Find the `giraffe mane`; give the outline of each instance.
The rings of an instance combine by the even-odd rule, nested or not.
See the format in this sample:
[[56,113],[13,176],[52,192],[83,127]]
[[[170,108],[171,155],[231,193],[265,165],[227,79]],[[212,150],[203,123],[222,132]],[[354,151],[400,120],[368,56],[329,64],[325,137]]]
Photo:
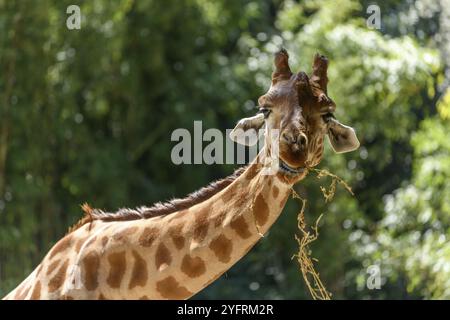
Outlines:
[[125,221],[141,219],[147,219],[159,216],[167,215],[189,208],[210,198],[228,186],[244,172],[247,167],[245,166],[234,171],[234,173],[227,177],[213,182],[198,190],[189,194],[183,198],[173,199],[166,202],[156,202],[153,206],[149,207],[144,206],[133,209],[129,208],[123,208],[113,213],[104,211],[100,209],[93,209],[85,202],[81,207],[84,213],[83,217],[69,229],[68,234],[76,230],[86,224],[96,220],[107,221]]

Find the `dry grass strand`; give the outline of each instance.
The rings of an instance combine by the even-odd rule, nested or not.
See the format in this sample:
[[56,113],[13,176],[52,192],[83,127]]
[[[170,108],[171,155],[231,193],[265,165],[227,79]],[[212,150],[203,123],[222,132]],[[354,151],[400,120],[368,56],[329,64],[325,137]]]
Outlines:
[[321,214],[310,231],[308,230],[305,219],[304,213],[307,201],[300,196],[293,188],[292,190],[292,195],[294,199],[299,199],[302,203],[301,209],[297,217],[298,227],[301,233],[301,236],[295,236],[299,246],[299,252],[293,256],[298,261],[303,278],[308,289],[311,295],[314,300],[331,300],[331,293],[326,288],[320,278],[320,274],[315,269],[314,263],[319,261],[311,256],[312,252],[308,246],[317,239],[319,235],[318,230],[318,224],[322,216]]
[[326,187],[320,186],[320,190],[321,190],[326,202],[331,202],[331,201],[334,197],[336,191],[336,187],[337,183],[338,183],[344,187],[353,197],[355,195],[354,194],[350,186],[341,178],[325,169],[313,169],[317,174],[317,178],[320,179],[327,176],[332,178],[331,184],[330,185],[327,190],[327,188]]
[[[299,252],[291,258],[296,258],[299,264],[302,275],[306,285],[311,295],[314,300],[330,300],[332,295],[326,288],[320,278],[320,274],[315,270],[315,264],[319,261],[312,256],[312,252],[309,245],[317,239],[319,235],[318,229],[318,225],[323,215],[320,215],[313,226],[309,229],[308,229],[305,218],[305,211],[307,200],[303,198],[292,188],[292,197],[301,201],[301,208],[297,218],[300,235],[295,236],[299,246]],[[350,186],[341,178],[325,169],[311,169],[317,172],[317,178],[320,179],[327,176],[331,177],[332,181],[328,188],[321,186],[320,187],[326,203],[332,201],[334,197],[338,183],[341,185],[353,196],[354,194]]]

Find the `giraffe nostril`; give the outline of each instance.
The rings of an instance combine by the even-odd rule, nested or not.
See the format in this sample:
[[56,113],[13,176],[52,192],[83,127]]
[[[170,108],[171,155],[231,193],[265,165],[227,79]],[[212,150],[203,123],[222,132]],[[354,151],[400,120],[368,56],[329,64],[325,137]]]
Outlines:
[[306,148],[308,141],[306,135],[302,133],[298,134],[283,133],[282,136],[283,140],[290,145],[298,150],[301,150]]
[[305,148],[303,147],[306,147],[307,143],[307,139],[305,135],[304,134],[300,134],[298,138],[298,143],[301,147]]
[[293,143],[295,143],[294,138],[293,136],[287,133],[283,133],[283,135],[282,136],[285,141],[290,144]]

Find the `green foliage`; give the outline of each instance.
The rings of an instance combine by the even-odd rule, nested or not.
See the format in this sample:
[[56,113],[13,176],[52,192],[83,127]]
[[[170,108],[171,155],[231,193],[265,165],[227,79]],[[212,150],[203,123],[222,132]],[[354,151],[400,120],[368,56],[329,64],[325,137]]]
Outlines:
[[[386,196],[384,200],[385,216],[375,226],[376,230],[371,237],[361,237],[360,243],[356,243],[357,253],[366,259],[378,260],[384,273],[385,280],[391,283],[401,278],[405,281],[407,294],[418,297],[446,299],[450,297],[450,285],[449,281],[450,271],[450,248],[448,244],[448,238],[450,234],[450,206],[448,200],[450,196],[450,144],[448,140],[448,122],[436,117],[423,120],[419,130],[412,136],[412,143],[414,150],[413,176],[409,184],[397,190],[391,195]],[[395,297],[385,292],[386,297]]]
[[[318,51],[329,57],[329,94],[337,104],[336,116],[342,122],[355,127],[362,144],[357,152],[337,156],[327,147],[321,166],[349,181],[355,193],[355,198],[339,189],[333,201],[326,205],[318,186],[324,183],[311,176],[295,188],[307,200],[306,219],[310,224],[323,212],[319,239],[311,245],[322,279],[335,298],[374,298],[387,297],[450,298],[449,205],[450,147],[448,138],[449,102],[448,80],[445,75],[448,32],[445,16],[436,17],[442,8],[427,0],[381,2],[382,30],[371,30],[366,27],[366,8],[372,1],[340,0],[299,1],[251,0],[81,1],[82,29],[69,31],[65,26],[69,1],[0,1],[0,296],[18,284],[37,264],[51,246],[82,213],[78,205],[86,201],[96,207],[111,210],[121,207],[147,204],[188,193],[232,171],[231,166],[174,166],[170,160],[170,134],[174,128],[193,128],[193,120],[203,120],[203,127],[230,128],[239,118],[252,114],[257,98],[269,87],[273,53],[282,45],[289,50],[294,71],[310,71],[313,54]],[[290,259],[298,250],[295,238],[298,203],[290,201],[271,231],[250,253],[224,276],[196,297],[205,298],[309,298],[296,263]],[[365,269],[371,264],[380,264],[383,281],[382,290],[367,290]]]

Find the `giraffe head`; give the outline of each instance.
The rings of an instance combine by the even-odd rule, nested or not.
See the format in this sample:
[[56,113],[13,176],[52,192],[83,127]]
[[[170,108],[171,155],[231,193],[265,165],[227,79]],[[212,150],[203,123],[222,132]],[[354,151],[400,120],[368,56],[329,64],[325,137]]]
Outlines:
[[305,168],[310,168],[319,164],[322,158],[324,136],[327,135],[333,150],[338,153],[353,151],[359,147],[359,142],[353,128],[344,125],[335,119],[333,114],[337,105],[327,96],[327,73],[328,61],[324,56],[316,54],[313,62],[312,73],[310,77],[304,72],[293,73],[290,68],[288,62],[289,57],[286,51],[283,49],[275,54],[271,85],[268,91],[258,99],[259,111],[255,116],[240,120],[230,136],[235,141],[239,143],[250,144],[257,139],[242,139],[243,136],[248,136],[248,131],[255,132],[265,125],[265,149],[270,153],[274,149],[274,142],[278,142],[279,173],[294,179],[302,174]]

